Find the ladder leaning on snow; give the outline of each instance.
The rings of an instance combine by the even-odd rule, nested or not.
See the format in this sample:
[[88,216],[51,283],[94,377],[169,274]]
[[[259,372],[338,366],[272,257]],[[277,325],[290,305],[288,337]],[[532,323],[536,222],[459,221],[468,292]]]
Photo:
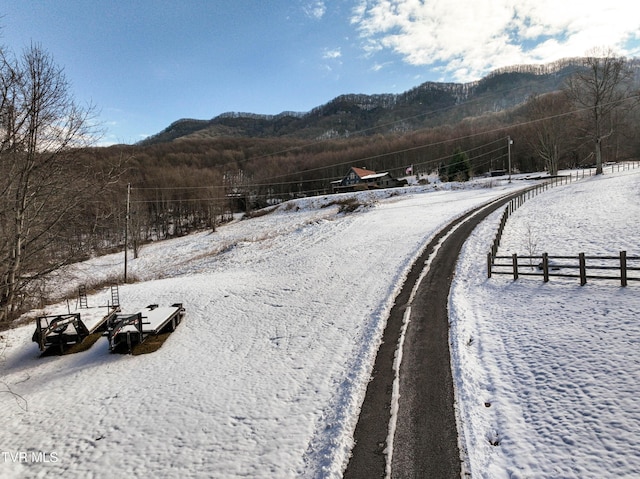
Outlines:
[[88,307],[88,302],[87,297],[86,286],[84,285],[80,285],[78,289],[78,308],[81,309],[87,309]]
[[114,307],[118,307],[120,306],[119,295],[119,289],[117,284],[111,286],[111,306]]

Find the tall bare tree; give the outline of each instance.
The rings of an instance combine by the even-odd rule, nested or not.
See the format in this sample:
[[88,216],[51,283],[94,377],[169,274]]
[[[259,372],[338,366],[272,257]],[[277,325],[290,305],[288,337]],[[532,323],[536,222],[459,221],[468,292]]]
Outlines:
[[557,175],[561,158],[569,146],[568,130],[571,120],[567,114],[572,106],[567,101],[566,96],[560,93],[548,93],[550,94],[533,96],[527,101],[526,110],[527,117],[531,122],[531,130],[528,140],[529,145],[538,157],[544,161],[546,171],[551,175]]
[[77,225],[83,203],[89,200],[89,191],[94,194],[112,178],[111,172],[106,172],[87,161],[82,149],[93,141],[97,132],[92,121],[93,108],[80,106],[70,97],[69,86],[62,69],[55,64],[51,56],[38,45],[32,45],[17,57],[3,50],[0,54],[0,323],[9,319],[31,295],[34,282],[62,265],[77,259],[83,245],[78,242]]
[[592,51],[585,57],[582,69],[569,78],[566,90],[569,97],[577,107],[584,111],[586,119],[586,124],[584,131],[588,139],[593,142],[596,162],[596,174],[602,174],[602,144],[605,139],[612,135],[615,129],[616,112],[622,110],[625,105],[625,101],[632,96],[631,87],[632,73],[625,58],[616,56],[610,49],[597,49]]

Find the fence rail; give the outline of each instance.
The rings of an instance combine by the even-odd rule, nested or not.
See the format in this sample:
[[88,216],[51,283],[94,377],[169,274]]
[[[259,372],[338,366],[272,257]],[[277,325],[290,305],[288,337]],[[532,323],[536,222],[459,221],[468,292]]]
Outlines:
[[498,274],[511,275],[515,281],[521,276],[542,276],[545,283],[552,277],[579,278],[581,285],[585,285],[588,280],[615,280],[620,281],[621,286],[627,286],[629,281],[640,281],[640,257],[627,256],[627,251],[621,251],[618,256],[587,256],[583,253],[573,256],[550,256],[546,253],[535,256],[520,256],[516,254],[509,256],[495,256],[490,252],[487,257],[488,277]]
[[[640,271],[640,257],[627,257],[626,252],[622,251],[619,256],[585,256],[583,252],[576,256],[550,256],[546,253],[540,256],[497,256],[504,229],[508,219],[525,201],[553,187],[573,182],[594,174],[595,169],[584,169],[576,172],[574,181],[573,174],[551,177],[540,177],[546,181],[533,187],[523,190],[521,194],[509,202],[504,211],[487,258],[488,277],[491,278],[492,274],[512,274],[515,281],[520,276],[543,276],[545,283],[551,276],[580,278],[581,285],[585,285],[588,279],[606,279],[620,280],[622,286],[627,286],[628,281],[640,281],[640,277],[629,277],[628,272]],[[610,173],[634,169],[640,167],[640,161],[626,161],[605,166],[605,172],[610,169]],[[604,271],[620,271],[618,276],[602,274],[587,274],[587,261],[589,261],[589,270]],[[519,260],[529,261],[529,265],[522,265]],[[569,271],[578,269],[580,274],[573,274]],[[573,262],[577,257],[578,262],[577,267]],[[530,269],[520,269],[526,267]]]
[[572,182],[572,175],[566,176],[558,176],[544,179],[545,181],[522,191],[519,195],[511,200],[506,206],[501,219],[498,229],[491,247],[491,253],[493,256],[497,255],[502,235],[508,219],[514,212],[528,200],[549,189],[554,187],[568,184]]

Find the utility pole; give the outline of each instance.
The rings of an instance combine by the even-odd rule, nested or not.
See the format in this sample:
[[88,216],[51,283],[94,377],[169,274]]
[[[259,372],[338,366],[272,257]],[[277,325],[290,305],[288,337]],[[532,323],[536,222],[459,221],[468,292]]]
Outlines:
[[124,253],[124,283],[127,283],[127,271],[128,249],[128,240],[129,228],[130,206],[130,197],[131,187],[130,182],[127,187],[126,213],[125,220],[125,230]]
[[508,146],[508,167],[509,183],[511,183],[511,175],[512,171],[511,166],[511,146],[513,142],[510,137],[511,136],[507,136]]

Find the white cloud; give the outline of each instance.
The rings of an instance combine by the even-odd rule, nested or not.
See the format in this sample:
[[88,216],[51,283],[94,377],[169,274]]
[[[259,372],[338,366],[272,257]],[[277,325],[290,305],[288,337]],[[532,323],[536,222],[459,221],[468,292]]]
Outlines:
[[550,62],[564,57],[581,56],[595,47],[609,47],[621,54],[631,54],[638,51],[640,40],[640,17],[634,14],[637,9],[636,0],[611,0],[607,2],[591,0],[520,0],[516,3],[511,0],[475,0],[471,2],[464,0],[362,0],[353,8],[351,21],[359,31],[363,40],[363,47],[368,54],[373,55],[382,48],[401,55],[405,62],[414,65],[429,65],[444,64],[443,73],[459,81],[476,79],[493,69],[513,64]]
[[323,58],[326,59],[336,59],[341,57],[342,56],[340,47],[332,50],[325,50],[323,54]]
[[318,20],[322,18],[326,12],[326,7],[325,2],[321,0],[311,2],[307,3],[304,7],[305,14],[310,17]]
[[341,56],[342,58],[342,53],[340,48],[336,48],[334,49],[325,49],[322,55],[322,58],[325,62],[320,65],[320,68],[327,73],[334,73],[334,69],[338,68],[339,69],[342,65]]

